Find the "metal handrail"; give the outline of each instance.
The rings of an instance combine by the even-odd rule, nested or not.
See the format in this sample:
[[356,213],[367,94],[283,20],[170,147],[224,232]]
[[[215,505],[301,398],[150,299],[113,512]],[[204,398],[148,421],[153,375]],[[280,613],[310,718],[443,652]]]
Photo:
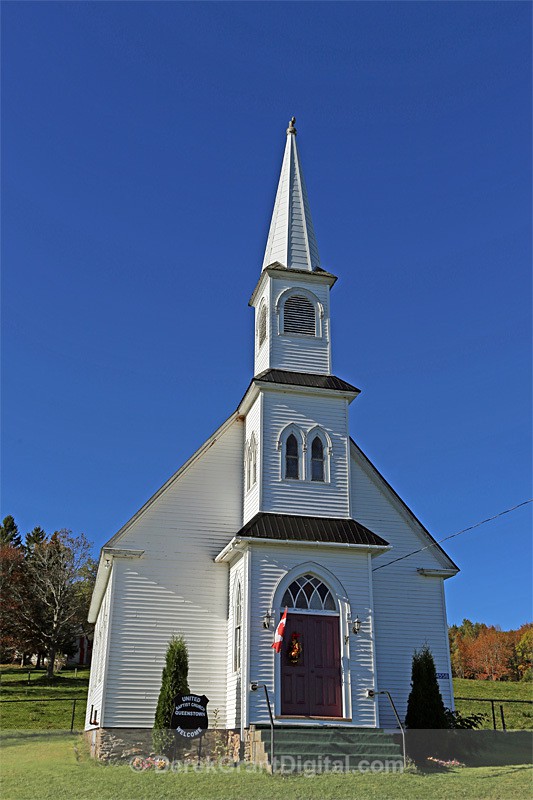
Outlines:
[[388,695],[387,696],[391,705],[397,721],[400,728],[402,739],[403,760],[404,770],[406,766],[406,752],[405,735],[405,731],[399,716],[390,692],[387,690],[373,690],[369,689],[367,692],[367,697],[373,697],[378,694]]
[[271,706],[270,699],[267,686],[263,683],[251,682],[250,687],[251,691],[256,691],[259,687],[264,689],[270,720],[271,736],[271,765],[272,773],[276,772],[275,771],[274,744],[274,719]]

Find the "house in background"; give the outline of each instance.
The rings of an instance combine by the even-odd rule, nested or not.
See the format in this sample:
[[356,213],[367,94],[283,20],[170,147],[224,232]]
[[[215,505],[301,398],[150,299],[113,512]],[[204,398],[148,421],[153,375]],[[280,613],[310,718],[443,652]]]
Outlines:
[[[190,652],[190,691],[209,696],[209,710],[219,709],[219,726],[235,732],[244,741],[249,731],[270,721],[263,693],[250,691],[250,681],[264,682],[271,696],[277,725],[288,727],[396,728],[397,722],[385,696],[368,696],[368,690],[388,689],[402,718],[406,715],[413,650],[428,642],[435,659],[444,704],[453,707],[444,582],[459,570],[349,436],[348,412],[360,389],[331,373],[330,292],[338,278],[321,267],[292,119],[290,124],[262,270],[250,301],[255,313],[255,370],[250,385],[235,411],[169,480],[102,549],[89,620],[96,625],[86,723],[87,731],[115,731],[119,728],[152,728],[167,645],[172,635],[183,634]],[[275,627],[285,606],[289,615],[281,654],[272,649]],[[389,561],[418,551],[388,567]]]

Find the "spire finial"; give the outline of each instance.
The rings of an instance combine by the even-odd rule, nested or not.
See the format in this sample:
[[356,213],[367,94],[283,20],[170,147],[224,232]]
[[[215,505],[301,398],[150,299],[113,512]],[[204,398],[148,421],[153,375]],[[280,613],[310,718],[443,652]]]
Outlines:
[[289,126],[287,130],[287,134],[292,134],[296,135],[297,131],[295,125],[296,119],[293,115],[289,123]]

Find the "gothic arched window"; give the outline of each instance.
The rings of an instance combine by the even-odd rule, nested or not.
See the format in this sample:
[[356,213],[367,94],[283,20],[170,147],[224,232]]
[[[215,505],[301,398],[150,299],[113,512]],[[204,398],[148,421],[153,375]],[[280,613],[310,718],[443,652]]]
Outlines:
[[242,594],[240,581],[238,582],[234,594],[233,625],[233,671],[236,672],[240,669],[241,663],[242,641]]
[[328,587],[318,578],[310,574],[305,574],[291,583],[285,592],[282,599],[281,606],[294,609],[328,611],[337,611],[335,600]]
[[297,439],[295,435],[291,433],[287,438],[285,448],[285,478],[294,479],[299,479],[300,475],[299,465],[300,461],[299,447]]
[[257,444],[255,435],[253,432],[250,441],[245,443],[245,456],[244,460],[245,474],[245,487],[247,492],[257,481]]
[[311,480],[314,481],[325,482],[325,470],[324,445],[321,438],[317,435],[312,441],[311,450]]

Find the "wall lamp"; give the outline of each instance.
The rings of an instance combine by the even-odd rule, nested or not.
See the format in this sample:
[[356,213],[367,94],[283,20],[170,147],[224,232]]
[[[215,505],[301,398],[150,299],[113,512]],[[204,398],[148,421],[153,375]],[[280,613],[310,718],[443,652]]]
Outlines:
[[[347,615],[347,626],[350,631],[351,627],[351,632],[356,635],[359,633],[361,626],[361,622],[357,614],[355,618],[352,622],[351,612],[352,611],[348,610]],[[348,643],[349,636],[345,636],[345,643]]]

